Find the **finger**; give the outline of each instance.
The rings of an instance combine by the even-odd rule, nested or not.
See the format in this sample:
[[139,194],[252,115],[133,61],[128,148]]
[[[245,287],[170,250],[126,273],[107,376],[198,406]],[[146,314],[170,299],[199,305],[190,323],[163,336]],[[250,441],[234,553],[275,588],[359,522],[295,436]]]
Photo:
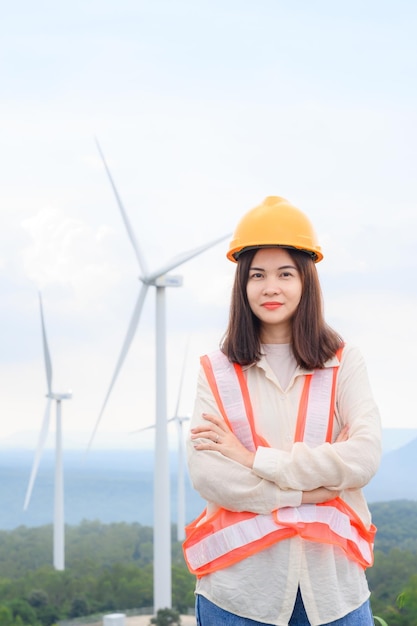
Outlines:
[[203,413],[202,416],[206,421],[210,422],[214,425],[223,430],[225,426],[227,428],[225,423],[224,420],[215,415]]
[[207,433],[210,437],[210,433],[216,433],[217,431],[213,428],[211,428],[207,425],[200,425],[190,430],[191,434],[194,435],[207,435]]
[[193,443],[195,450],[218,450],[222,442],[219,435],[214,436],[216,437],[210,438],[205,438],[203,439],[199,438]]
[[220,440],[220,434],[214,430],[198,430],[200,431],[195,430],[197,431],[191,433],[191,439],[196,439],[198,438],[207,439],[213,442],[214,443],[218,443]]

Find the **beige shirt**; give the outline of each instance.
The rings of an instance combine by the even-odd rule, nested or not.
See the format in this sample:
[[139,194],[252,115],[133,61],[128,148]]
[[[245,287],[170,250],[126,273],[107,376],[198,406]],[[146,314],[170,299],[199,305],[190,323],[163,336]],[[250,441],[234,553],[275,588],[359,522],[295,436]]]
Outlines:
[[[284,390],[269,363],[274,364],[270,354],[255,365],[245,368],[254,414],[256,430],[272,447],[258,447],[253,468],[249,469],[215,451],[196,451],[190,438],[187,444],[190,477],[195,488],[207,502],[208,515],[221,506],[230,510],[268,513],[280,507],[299,506],[303,492],[323,486],[342,491],[341,496],[358,514],[366,525],[370,525],[370,514],[361,490],[375,474],[379,464],[381,452],[381,434],[379,413],[372,396],[364,361],[357,348],[345,346],[339,370],[333,440],[344,424],[349,424],[349,438],[347,442],[321,445],[310,449],[305,443],[293,443],[298,407],[306,371],[297,366]],[[364,571],[358,564],[348,559],[339,548],[294,537],[280,542],[234,565],[206,576],[197,581],[196,591],[229,612],[268,624],[287,626],[299,586],[309,620],[313,626],[336,620],[360,606],[370,595]],[[197,394],[191,427],[203,421],[202,413],[220,414],[203,371],[199,375]],[[338,362],[335,357],[325,365],[329,367]]]

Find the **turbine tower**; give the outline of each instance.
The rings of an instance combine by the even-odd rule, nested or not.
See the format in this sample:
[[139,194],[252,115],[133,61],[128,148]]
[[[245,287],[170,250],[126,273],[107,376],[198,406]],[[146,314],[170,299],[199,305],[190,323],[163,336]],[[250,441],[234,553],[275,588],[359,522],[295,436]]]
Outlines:
[[[186,521],[185,517],[185,455],[184,444],[183,423],[190,420],[190,416],[180,416],[179,411],[180,402],[185,370],[187,349],[186,351],[183,363],[178,394],[176,407],[174,416],[167,420],[167,423],[176,423],[177,429],[177,440],[178,444],[177,451],[177,540],[182,542],[185,538],[185,525]],[[134,431],[134,433],[141,432],[155,428],[155,424]]]
[[69,399],[73,396],[71,392],[59,393],[52,391],[52,366],[47,339],[41,294],[39,292],[39,297],[44,357],[47,383],[47,402],[34,459],[24,504],[24,511],[28,508],[41,459],[49,431],[51,404],[54,399],[56,403],[56,424],[55,457],[54,504],[53,539],[53,565],[56,570],[65,570],[64,525],[64,501],[63,478],[62,441],[62,433],[61,406],[62,400]]
[[191,419],[187,416],[179,416],[177,412],[176,415],[169,421],[175,421],[177,425],[178,446],[177,469],[177,540],[182,542],[185,538],[185,525],[186,521],[185,516],[185,458],[184,443],[183,426],[184,422]]
[[163,608],[171,608],[172,602],[171,570],[170,487],[167,426],[166,377],[166,288],[182,286],[182,276],[168,274],[174,269],[225,239],[228,235],[223,236],[202,246],[181,254],[156,270],[149,271],[108,166],[97,139],[96,144],[138,262],[140,273],[139,278],[142,284],[122,348],[106,395],[87,448],[90,448],[114,385],[127,355],[136,331],[149,286],[156,287],[156,394],[154,498],[154,613]]

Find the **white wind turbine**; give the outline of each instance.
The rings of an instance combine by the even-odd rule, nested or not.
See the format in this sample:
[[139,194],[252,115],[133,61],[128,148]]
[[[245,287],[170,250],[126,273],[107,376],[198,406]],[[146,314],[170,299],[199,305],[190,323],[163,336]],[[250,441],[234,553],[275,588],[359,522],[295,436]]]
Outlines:
[[65,566],[64,547],[64,501],[63,478],[62,443],[61,400],[70,399],[72,395],[71,391],[64,393],[57,393],[52,391],[52,367],[46,332],[41,294],[39,292],[39,297],[44,357],[47,383],[47,402],[28,486],[24,504],[24,511],[28,508],[34,484],[49,431],[50,415],[52,399],[56,401],[56,425],[55,458],[54,503],[53,544],[53,564],[56,570],[64,570]]
[[[176,407],[174,416],[167,420],[167,423],[176,423],[177,429],[177,441],[178,445],[177,450],[177,540],[182,542],[185,538],[185,525],[186,521],[185,506],[185,454],[183,426],[184,422],[191,420],[189,416],[179,416],[179,409],[185,370],[187,350],[186,349],[181,375],[179,388]],[[137,433],[156,428],[154,424],[135,431]]]
[[149,271],[136,238],[101,148],[96,139],[97,147],[105,169],[139,265],[140,274],[139,279],[142,284],[122,348],[108,390],[88,445],[88,449],[90,448],[114,385],[127,355],[136,331],[149,286],[156,287],[156,395],[154,497],[154,612],[164,608],[170,608],[172,604],[171,570],[170,487],[167,426],[166,387],[166,315],[165,288],[182,286],[182,276],[167,274],[192,258],[202,253],[226,238],[226,235],[190,251],[181,254],[156,270]]

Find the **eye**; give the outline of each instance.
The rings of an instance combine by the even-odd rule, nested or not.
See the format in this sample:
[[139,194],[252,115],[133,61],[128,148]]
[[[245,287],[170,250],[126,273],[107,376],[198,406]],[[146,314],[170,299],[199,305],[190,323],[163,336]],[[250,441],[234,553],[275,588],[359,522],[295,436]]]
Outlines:
[[262,273],[257,271],[258,272],[253,272],[249,274],[249,278],[252,279],[259,279],[263,278],[263,274]]

